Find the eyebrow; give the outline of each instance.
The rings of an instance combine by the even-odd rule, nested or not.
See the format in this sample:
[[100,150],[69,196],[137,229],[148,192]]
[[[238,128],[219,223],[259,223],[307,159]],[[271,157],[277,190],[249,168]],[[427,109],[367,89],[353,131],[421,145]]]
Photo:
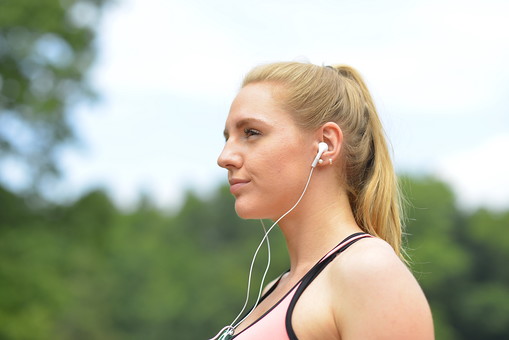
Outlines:
[[[235,128],[238,129],[239,129],[247,125],[254,123],[268,124],[265,120],[257,118],[245,118],[240,120],[235,124]],[[226,127],[223,132],[225,139],[227,139],[229,135],[228,129]]]

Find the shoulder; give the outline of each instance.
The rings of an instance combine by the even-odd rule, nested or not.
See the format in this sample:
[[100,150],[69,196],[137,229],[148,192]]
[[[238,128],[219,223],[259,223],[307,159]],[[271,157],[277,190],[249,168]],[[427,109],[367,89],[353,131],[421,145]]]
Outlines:
[[372,237],[361,239],[347,249],[332,262],[333,274],[336,278],[341,278],[342,283],[346,278],[347,282],[358,280],[364,281],[364,279],[382,277],[386,277],[394,275],[400,276],[401,275],[406,276],[411,274],[407,267],[400,259],[389,244],[379,238]]
[[386,242],[377,238],[367,238],[357,242],[346,250],[332,262],[328,271],[328,278],[327,283],[331,298],[332,308],[342,339],[372,338],[383,339],[433,339],[433,329],[430,309],[423,292],[410,271]]

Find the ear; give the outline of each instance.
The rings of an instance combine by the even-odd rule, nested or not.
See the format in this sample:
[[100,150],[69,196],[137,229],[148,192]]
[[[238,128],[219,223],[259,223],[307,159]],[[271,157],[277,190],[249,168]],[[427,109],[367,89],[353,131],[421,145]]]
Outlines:
[[343,134],[341,129],[337,123],[331,122],[327,122],[317,131],[318,135],[317,137],[328,145],[328,150],[323,153],[321,158],[325,161],[323,164],[329,164],[329,158],[334,162],[338,161],[343,141]]

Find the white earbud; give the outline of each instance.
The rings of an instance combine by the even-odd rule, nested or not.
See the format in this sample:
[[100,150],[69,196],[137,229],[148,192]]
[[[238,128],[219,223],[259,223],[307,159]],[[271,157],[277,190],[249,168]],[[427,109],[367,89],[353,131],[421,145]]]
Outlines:
[[322,142],[321,141],[318,145],[318,152],[311,166],[314,168],[317,164],[319,161],[319,160],[323,153],[324,152],[328,150],[328,146],[326,143]]

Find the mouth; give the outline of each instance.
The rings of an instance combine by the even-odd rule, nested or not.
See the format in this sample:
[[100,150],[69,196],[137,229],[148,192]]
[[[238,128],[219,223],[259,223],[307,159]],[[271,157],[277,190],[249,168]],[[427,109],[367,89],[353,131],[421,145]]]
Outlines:
[[250,182],[249,180],[239,179],[233,178],[229,180],[230,188],[230,192],[234,195],[238,194],[238,193],[244,186]]

